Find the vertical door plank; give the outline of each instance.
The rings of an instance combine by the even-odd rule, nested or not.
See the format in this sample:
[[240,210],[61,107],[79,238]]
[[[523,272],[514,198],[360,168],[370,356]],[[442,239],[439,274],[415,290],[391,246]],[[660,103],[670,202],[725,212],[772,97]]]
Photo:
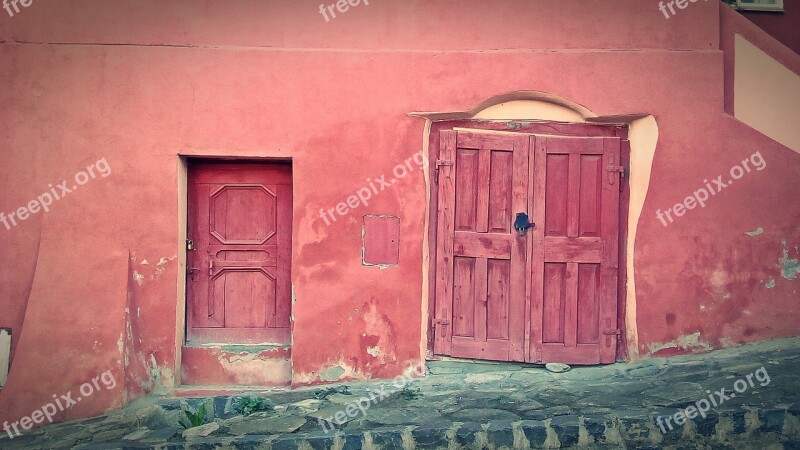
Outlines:
[[566,265],[566,273],[564,311],[564,316],[563,320],[564,328],[564,341],[565,347],[569,348],[576,347],[577,329],[578,295],[578,264],[574,262],[568,262]]
[[599,312],[599,264],[579,264],[578,275],[577,339],[576,339],[577,344],[599,344],[599,322],[600,324]]
[[[537,169],[534,175],[534,179],[542,177],[545,185],[541,202],[547,206],[547,213],[543,218],[544,236],[567,236],[568,228],[569,197],[567,191],[569,183],[569,155],[559,154],[551,154],[544,150],[542,154],[543,167]],[[548,139],[540,138],[542,145],[546,145]]]
[[568,182],[566,186],[567,198],[567,208],[568,212],[567,227],[567,237],[577,237],[579,229],[580,207],[581,162],[581,154],[570,153],[569,156]]
[[[439,171],[450,171],[450,179],[445,176],[445,180],[454,184],[453,189],[458,189],[458,195],[454,197],[455,230],[475,231],[478,226],[476,220],[477,216],[479,181],[479,155],[478,150],[470,149],[458,149],[452,148],[454,164],[451,169],[444,165]],[[440,151],[449,151],[444,149],[440,147]],[[444,131],[441,138],[444,139]],[[456,145],[454,137],[453,145]]]
[[435,329],[434,352],[440,354],[451,354],[451,327],[445,324],[436,324],[436,321],[452,321],[453,303],[453,255],[455,193],[455,178],[458,171],[458,160],[455,156],[456,148],[456,132],[449,130],[443,130],[440,134],[440,149],[439,160],[451,162],[452,166],[441,166],[438,177],[439,181],[438,212],[436,283],[436,315],[434,319]]
[[292,185],[280,185],[276,187],[278,196],[277,211],[277,262],[278,268],[277,272],[278,278],[277,283],[277,300],[275,311],[274,327],[290,327],[292,287],[291,289],[291,256],[293,193]]
[[512,222],[508,219],[513,216],[516,197],[514,197],[514,183],[525,182],[524,175],[521,180],[517,178],[517,155],[523,153],[515,149],[513,153],[497,151],[491,152],[491,164],[489,194],[488,232],[499,233],[511,233]]
[[580,174],[581,172],[579,200],[580,199],[578,236],[583,237],[599,237],[601,216],[601,196],[602,192],[600,183],[603,181],[602,155],[580,155]]
[[475,311],[476,307],[475,278],[476,269],[475,264],[475,258],[456,257],[454,259],[453,285],[452,332],[453,336],[475,337]]
[[509,339],[509,321],[510,297],[511,265],[509,260],[494,259],[489,259],[487,264],[487,339]]
[[[604,334],[600,348],[600,363],[613,363],[616,358],[617,337],[616,333],[618,329],[617,318],[617,297],[619,249],[619,180],[613,184],[606,182],[602,183],[602,195],[601,234],[604,244],[601,267],[600,291],[602,296],[600,303],[600,332]],[[603,156],[604,166],[619,165],[620,161],[621,142],[619,138],[604,138],[604,152]]]
[[487,303],[488,299],[487,280],[488,271],[487,262],[487,258],[475,258],[475,265],[474,291],[475,311],[474,316],[475,332],[474,336],[476,341],[481,342],[486,342],[487,338]]
[[532,211],[528,207],[528,179],[530,144],[530,138],[526,136],[517,136],[513,144],[513,159],[511,209],[507,218],[509,225],[509,232],[513,239],[510,264],[509,327],[508,335],[509,341],[509,359],[513,361],[525,361],[527,352],[525,343],[529,324],[529,304],[527,292],[529,273],[527,263],[528,243],[533,237],[532,229],[528,229],[525,237],[520,236],[513,228],[513,222],[517,212],[525,212],[530,216]]
[[477,204],[477,216],[476,220],[477,224],[476,229],[479,232],[488,232],[489,203],[490,180],[491,170],[491,158],[492,150],[489,148],[480,148],[479,153]]
[[529,362],[541,362],[541,350],[544,339],[543,330],[545,321],[543,317],[544,313],[545,268],[543,251],[545,234],[550,227],[549,218],[546,222],[546,217],[550,217],[549,205],[546,204],[547,172],[548,156],[546,152],[547,137],[533,135],[530,139],[530,148],[534,154],[529,179],[532,186],[531,207],[533,222],[537,224],[532,230],[530,247],[531,247],[530,306],[530,317]]
[[544,281],[543,286],[542,317],[541,321],[542,337],[544,343],[565,343],[564,317],[565,319],[566,281],[567,273],[566,268],[566,264],[560,263],[545,263],[543,277]]

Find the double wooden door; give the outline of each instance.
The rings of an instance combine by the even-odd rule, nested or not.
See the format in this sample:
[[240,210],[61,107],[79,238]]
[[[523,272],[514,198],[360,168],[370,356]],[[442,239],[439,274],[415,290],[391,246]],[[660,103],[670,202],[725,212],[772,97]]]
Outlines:
[[[433,318],[435,354],[488,360],[590,364],[615,362],[617,338],[617,288],[618,266],[620,139],[616,137],[576,137],[447,130],[440,133],[440,153],[437,161],[439,186],[438,201],[435,314]],[[519,213],[527,214],[534,226],[521,232],[513,226]]]

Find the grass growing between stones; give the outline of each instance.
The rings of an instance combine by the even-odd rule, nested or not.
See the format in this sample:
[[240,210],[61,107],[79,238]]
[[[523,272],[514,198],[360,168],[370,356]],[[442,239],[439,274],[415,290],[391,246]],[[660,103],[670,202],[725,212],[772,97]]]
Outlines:
[[236,399],[234,406],[234,410],[239,414],[247,416],[255,412],[271,411],[274,407],[267,400],[261,397],[243,396]]

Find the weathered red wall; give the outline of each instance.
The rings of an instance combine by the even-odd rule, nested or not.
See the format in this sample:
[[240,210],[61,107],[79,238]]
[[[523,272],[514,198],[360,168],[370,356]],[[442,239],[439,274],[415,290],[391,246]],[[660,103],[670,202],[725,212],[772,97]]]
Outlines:
[[[120,387],[66,412],[64,418],[87,416],[121,404],[127,397],[170,388],[175,376],[178,232],[178,152],[293,158],[294,177],[293,282],[296,296],[292,353],[295,385],[341,377],[393,377],[420,359],[423,234],[426,199],[424,179],[418,170],[329,228],[319,217],[319,209],[331,207],[417,152],[422,146],[423,121],[405,115],[412,111],[460,111],[501,93],[527,89],[547,92],[579,103],[602,115],[644,113],[655,115],[660,131],[650,186],[638,230],[635,252],[640,352],[697,351],[747,341],[800,334],[800,310],[793,308],[799,281],[782,278],[777,264],[786,240],[789,258],[797,258],[800,176],[799,155],[752,130],[723,113],[723,56],[719,49],[719,4],[701,1],[667,21],[653,1],[631,0],[612,2],[559,1],[369,2],[325,23],[314,1],[158,1],[38,0],[13,18],[0,16],[0,152],[0,211],[8,212],[31,201],[51,183],[64,179],[103,156],[114,170],[110,176],[93,181],[12,230],[0,229],[0,326],[15,329],[14,363],[7,387],[0,392],[0,420],[27,415],[44,402],[111,368],[119,374]],[[757,149],[766,158],[767,169],[746,176],[710,202],[664,229],[654,211],[671,206]],[[385,270],[361,265],[362,217],[370,213],[401,217],[400,265]],[[678,345],[700,331],[698,345]],[[752,238],[743,234],[760,226],[765,233]],[[377,357],[366,350],[378,346]]]

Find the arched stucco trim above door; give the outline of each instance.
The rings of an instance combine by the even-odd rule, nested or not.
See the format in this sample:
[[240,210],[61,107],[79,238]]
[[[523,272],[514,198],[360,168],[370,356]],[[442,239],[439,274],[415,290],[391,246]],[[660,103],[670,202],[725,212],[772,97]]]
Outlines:
[[[595,124],[627,126],[630,145],[630,166],[627,179],[630,195],[628,207],[626,244],[625,329],[627,356],[630,361],[639,359],[637,317],[636,308],[637,302],[635,276],[635,244],[638,224],[649,187],[652,165],[659,134],[657,122],[652,115],[637,113],[628,113],[600,116],[581,104],[549,93],[525,90],[499,94],[480,102],[474,107],[465,111],[439,112],[410,112],[410,116],[424,118],[426,122],[423,134],[423,152],[430,158],[429,144],[432,125],[435,122],[461,120],[478,120],[504,122],[546,122]],[[428,351],[429,307],[431,301],[429,273],[431,269],[430,246],[436,244],[429,241],[431,219],[429,210],[426,215],[423,249],[423,261],[422,338],[420,345],[421,356]],[[431,168],[429,164],[425,170],[426,190],[430,204]]]

